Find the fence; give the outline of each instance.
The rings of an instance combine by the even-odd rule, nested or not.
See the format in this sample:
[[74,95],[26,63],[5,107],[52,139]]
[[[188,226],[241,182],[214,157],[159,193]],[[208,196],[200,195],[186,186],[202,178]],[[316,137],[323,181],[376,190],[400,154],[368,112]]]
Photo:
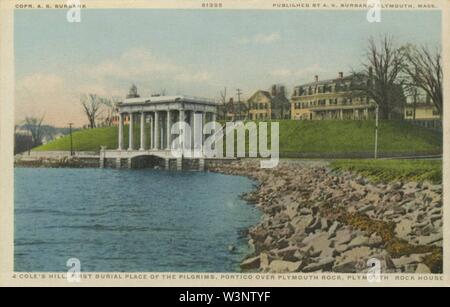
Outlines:
[[435,120],[410,120],[410,122],[414,125],[423,127],[429,129],[435,130],[441,132],[443,132],[443,124],[442,120],[437,119]]

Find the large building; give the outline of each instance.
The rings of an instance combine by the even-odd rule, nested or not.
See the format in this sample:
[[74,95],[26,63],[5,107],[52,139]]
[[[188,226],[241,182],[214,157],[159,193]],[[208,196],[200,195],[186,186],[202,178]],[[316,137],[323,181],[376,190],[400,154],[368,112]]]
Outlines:
[[375,105],[369,98],[353,90],[356,81],[353,76],[344,77],[341,71],[336,79],[320,80],[316,75],[314,82],[308,83],[295,87],[291,100],[291,118],[297,120],[325,120],[329,119],[342,120],[363,120],[372,118],[374,113]]
[[250,98],[245,101],[235,101],[232,97],[227,103],[219,105],[218,110],[219,119],[229,121],[252,120],[271,120],[290,119],[290,101],[286,96],[285,87],[280,85],[273,85],[269,91],[261,90],[257,90]]
[[430,96],[425,93],[424,91],[419,88],[414,88],[409,90],[406,99],[406,103],[404,112],[404,118],[408,120],[436,120],[440,119],[440,114],[438,110],[434,105],[431,100]]
[[233,121],[244,120],[248,119],[248,108],[246,103],[244,102],[237,102],[232,98],[231,97],[227,103],[218,105],[218,120]]
[[273,85],[270,91],[259,90],[252,95],[247,101],[248,111],[248,116],[250,120],[265,120],[286,119],[290,119],[290,101],[286,97],[285,87],[278,85]]
[[[212,121],[216,121],[217,105],[215,101],[192,97],[182,96],[154,96],[152,97],[134,97],[128,98],[117,105],[119,117],[118,150],[122,150],[126,149],[131,150],[169,150],[172,144],[172,140],[173,136],[171,130],[173,124],[181,121],[189,124],[193,130],[199,129],[202,131],[205,124]],[[133,129],[134,125],[139,126],[140,134],[140,144],[134,144]],[[124,120],[126,117],[129,121],[128,138],[128,144],[124,144]],[[192,132],[192,138],[194,138],[194,132]],[[145,126],[149,123],[148,127]]]

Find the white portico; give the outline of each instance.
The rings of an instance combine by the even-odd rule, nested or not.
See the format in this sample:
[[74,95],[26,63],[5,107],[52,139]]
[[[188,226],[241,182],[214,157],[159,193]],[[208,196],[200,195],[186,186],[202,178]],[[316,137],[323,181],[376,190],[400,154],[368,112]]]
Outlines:
[[[158,97],[140,98],[129,98],[118,104],[119,119],[118,150],[170,150],[172,139],[171,128],[173,124],[178,122],[183,121],[190,125],[192,130],[199,129],[203,130],[204,125],[208,122],[216,120],[216,111],[217,106],[215,102],[203,99],[180,96],[156,96]],[[128,144],[124,144],[124,124],[123,119],[125,114],[129,114],[129,129]],[[138,124],[140,127],[140,140],[139,144],[134,144],[134,126]],[[191,135],[195,135],[194,131]]]
[[[161,158],[166,160],[167,166],[170,162],[170,159],[175,159],[171,155],[171,149],[173,138],[177,136],[171,135],[171,129],[174,124],[178,122],[184,122],[190,125],[192,131],[191,135],[192,139],[190,143],[202,147],[205,138],[203,137],[195,142],[194,135],[202,135],[203,128],[206,123],[212,121],[216,121],[217,105],[214,101],[198,98],[182,96],[158,96],[154,97],[144,97],[128,98],[117,105],[119,116],[118,139],[118,146],[117,150],[107,150],[105,158],[115,158],[119,160],[117,165],[121,165],[120,159],[132,159],[139,156],[149,155]],[[127,141],[125,145],[125,135],[124,119],[128,115],[129,123]],[[139,137],[135,136],[134,133],[140,133]]]

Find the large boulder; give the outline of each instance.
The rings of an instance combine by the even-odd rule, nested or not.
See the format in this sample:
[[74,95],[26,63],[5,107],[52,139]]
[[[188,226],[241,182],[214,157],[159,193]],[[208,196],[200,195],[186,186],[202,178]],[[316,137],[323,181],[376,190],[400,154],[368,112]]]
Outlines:
[[395,259],[391,259],[394,264],[396,268],[400,269],[404,269],[407,265],[422,263],[425,257],[431,254],[427,253],[425,254],[412,254],[408,256],[403,256],[399,258]]
[[328,232],[320,232],[316,234],[312,234],[306,238],[303,242],[305,247],[301,251],[306,250],[312,256],[316,256],[316,257],[320,256],[321,258],[330,257],[334,257],[335,249],[331,247],[333,241],[329,240]]
[[306,229],[314,220],[314,216],[311,214],[307,215],[305,215],[299,216],[293,219],[291,223],[294,227],[296,232],[300,233],[304,233]]
[[414,222],[410,220],[406,219],[402,219],[396,226],[395,231],[396,236],[401,239],[408,240],[411,233],[413,229]]
[[341,254],[340,256],[336,257],[336,261],[333,267],[333,271],[343,273],[354,273],[358,272],[363,271],[366,267],[367,260],[371,258],[375,254],[375,250],[366,246],[361,247],[357,247],[347,251]]
[[302,261],[294,262],[287,261],[281,260],[273,260],[270,264],[268,270],[272,273],[284,273],[299,272],[302,266]]
[[312,263],[306,266],[301,270],[306,273],[313,272],[323,271],[327,272],[331,272],[335,261],[335,259],[331,257],[327,258],[325,258],[321,259],[317,262]]
[[370,238],[366,236],[362,235],[360,235],[356,237],[349,243],[348,248],[350,249],[362,246],[366,246],[369,245]]
[[245,271],[254,270],[259,269],[261,264],[261,260],[260,256],[256,256],[258,257],[249,258],[243,261],[240,265],[241,269]]
[[344,228],[342,229],[337,231],[335,237],[335,241],[336,245],[342,245],[347,244],[353,239],[354,235],[352,231],[348,228]]
[[422,263],[420,263],[417,267],[415,273],[418,274],[431,274],[431,271],[429,267]]

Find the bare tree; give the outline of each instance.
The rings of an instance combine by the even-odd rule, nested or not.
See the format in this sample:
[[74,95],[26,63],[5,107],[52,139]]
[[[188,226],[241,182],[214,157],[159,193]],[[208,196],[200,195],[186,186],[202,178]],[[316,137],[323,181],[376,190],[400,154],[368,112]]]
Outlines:
[[31,137],[32,147],[34,147],[42,145],[44,136],[44,133],[42,125],[44,119],[44,115],[40,118],[30,117],[26,117],[24,126],[23,127],[29,132]]
[[110,127],[113,123],[114,117],[117,111],[117,104],[120,100],[120,98],[118,97],[112,97],[110,98],[99,98],[104,108],[103,111],[104,116],[103,119],[103,125]]
[[225,86],[223,91],[220,91],[220,102],[225,105],[227,102],[227,89]]
[[405,65],[405,54],[401,48],[397,48],[394,43],[392,38],[388,37],[384,37],[378,43],[371,37],[366,56],[366,60],[363,64],[363,70],[355,74],[357,81],[355,86],[362,94],[376,102],[380,109],[380,118],[385,119],[391,118],[396,112],[400,114],[400,109],[404,104],[404,97],[402,87],[404,80],[401,75]]
[[419,102],[419,95],[416,84],[408,83],[406,84],[405,85],[405,91],[406,95],[412,98],[412,104],[413,112],[412,116],[413,120],[416,120],[416,116],[417,106]]
[[104,103],[102,98],[94,94],[87,94],[89,95],[84,95],[81,97],[81,101],[85,114],[87,117],[89,124],[89,128],[94,128],[96,127],[96,123],[101,111],[102,107]]
[[219,92],[220,96],[220,104],[218,107],[218,115],[219,119],[226,119],[226,116],[229,111],[228,109],[227,94],[227,89],[225,86],[224,90]]
[[442,59],[441,52],[438,50],[434,52],[430,51],[426,46],[419,48],[412,46],[407,47],[409,48],[405,48],[405,54],[408,64],[404,69],[413,84],[425,91],[430,98],[442,117],[443,99],[443,84],[442,82],[443,78]]

